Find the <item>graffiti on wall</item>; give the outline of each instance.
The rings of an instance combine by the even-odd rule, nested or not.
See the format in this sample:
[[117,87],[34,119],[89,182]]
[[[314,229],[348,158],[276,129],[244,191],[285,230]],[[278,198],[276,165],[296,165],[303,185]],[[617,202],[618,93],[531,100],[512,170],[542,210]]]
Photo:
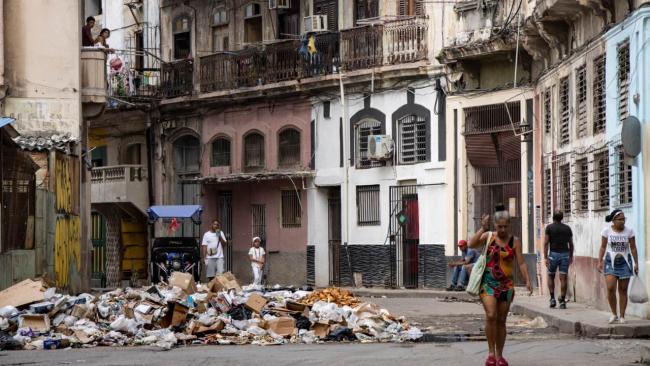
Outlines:
[[65,288],[70,284],[70,276],[73,269],[79,272],[81,264],[81,228],[79,212],[79,171],[79,160],[75,157],[57,153],[54,170],[56,206],[57,216],[55,230],[54,257],[54,266],[56,283],[58,287]]

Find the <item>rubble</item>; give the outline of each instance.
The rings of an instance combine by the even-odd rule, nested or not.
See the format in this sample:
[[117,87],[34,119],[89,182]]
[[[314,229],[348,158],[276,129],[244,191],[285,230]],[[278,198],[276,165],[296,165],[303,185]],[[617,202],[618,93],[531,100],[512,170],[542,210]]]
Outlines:
[[229,273],[218,276],[207,285],[194,282],[193,278],[175,272],[167,283],[140,288],[117,289],[100,295],[82,294],[74,296],[57,293],[42,280],[26,280],[1,292],[12,296],[0,296],[0,349],[59,349],[71,347],[116,346],[136,346],[143,345],[169,349],[177,345],[206,344],[239,344],[273,345],[291,343],[311,343],[331,341],[390,342],[414,341],[422,337],[420,329],[409,324],[403,317],[397,318],[372,303],[363,303],[350,292],[336,288],[308,291],[278,287],[264,289],[258,286],[241,287],[234,276]]

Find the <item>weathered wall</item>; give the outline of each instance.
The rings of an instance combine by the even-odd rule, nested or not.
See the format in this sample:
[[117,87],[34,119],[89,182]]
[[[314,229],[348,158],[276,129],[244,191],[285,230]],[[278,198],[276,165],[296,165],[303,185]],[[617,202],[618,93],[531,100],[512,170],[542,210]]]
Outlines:
[[4,108],[4,114],[16,118],[15,128],[22,134],[55,133],[69,133],[74,136],[79,136],[81,108],[80,95],[80,31],[81,27],[79,1],[69,0],[55,1],[37,0],[33,1],[7,0],[4,4],[4,28],[12,31],[4,33],[4,41],[12,47],[5,48],[5,81],[10,87]]

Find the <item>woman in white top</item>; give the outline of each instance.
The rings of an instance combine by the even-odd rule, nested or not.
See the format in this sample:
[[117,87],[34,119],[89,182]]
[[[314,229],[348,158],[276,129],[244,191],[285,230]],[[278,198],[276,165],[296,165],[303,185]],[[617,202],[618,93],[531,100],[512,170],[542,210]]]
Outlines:
[[[606,216],[606,222],[612,222],[601,232],[601,245],[599,256],[598,270],[604,273],[606,280],[608,299],[612,315],[609,319],[610,324],[617,321],[622,324],[625,323],[625,313],[627,305],[627,291],[629,283],[631,277],[638,274],[638,259],[634,233],[632,229],[625,226],[625,214],[620,210],[616,208],[610,215]],[[617,287],[619,296],[620,319],[617,312],[616,291]],[[634,260],[632,263],[632,256]]]
[[253,239],[253,247],[250,248],[248,253],[251,264],[253,275],[253,285],[261,285],[264,263],[265,265],[265,252],[264,248],[260,247],[261,240],[258,236]]

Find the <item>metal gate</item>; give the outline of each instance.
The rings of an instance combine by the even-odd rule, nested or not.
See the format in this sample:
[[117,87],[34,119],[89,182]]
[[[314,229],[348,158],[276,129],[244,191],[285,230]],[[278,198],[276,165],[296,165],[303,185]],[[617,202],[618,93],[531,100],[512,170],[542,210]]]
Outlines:
[[330,285],[337,286],[341,286],[340,260],[341,250],[341,204],[340,187],[329,189],[328,200],[328,236],[329,258],[330,267],[329,268],[329,279]]
[[406,185],[402,186],[391,186],[389,191],[390,215],[389,225],[390,239],[390,287],[396,287],[403,286],[407,288],[416,288],[418,284],[419,260],[419,211],[418,202],[417,185]]
[[225,252],[226,261],[225,266],[227,271],[232,271],[232,230],[233,226],[232,221],[232,191],[219,191],[217,198],[217,216],[223,230],[228,241],[228,245],[226,245]]
[[104,218],[98,212],[93,212],[91,215],[91,231],[92,253],[92,272],[91,277],[100,281],[102,287],[106,287],[106,261],[107,257],[106,248],[106,226]]
[[[251,238],[255,237],[259,237],[261,241],[260,246],[265,249],[265,259],[268,259],[268,252],[266,249],[266,225],[265,204],[251,204],[251,222],[252,234]],[[262,281],[264,284],[268,275],[269,265],[263,266],[263,277]]]
[[[197,205],[201,204],[201,187],[200,183],[193,181],[181,181],[178,187],[177,198],[180,205]],[[183,237],[194,237],[201,238],[200,226],[196,225],[190,220],[184,220],[180,223],[180,235]]]

